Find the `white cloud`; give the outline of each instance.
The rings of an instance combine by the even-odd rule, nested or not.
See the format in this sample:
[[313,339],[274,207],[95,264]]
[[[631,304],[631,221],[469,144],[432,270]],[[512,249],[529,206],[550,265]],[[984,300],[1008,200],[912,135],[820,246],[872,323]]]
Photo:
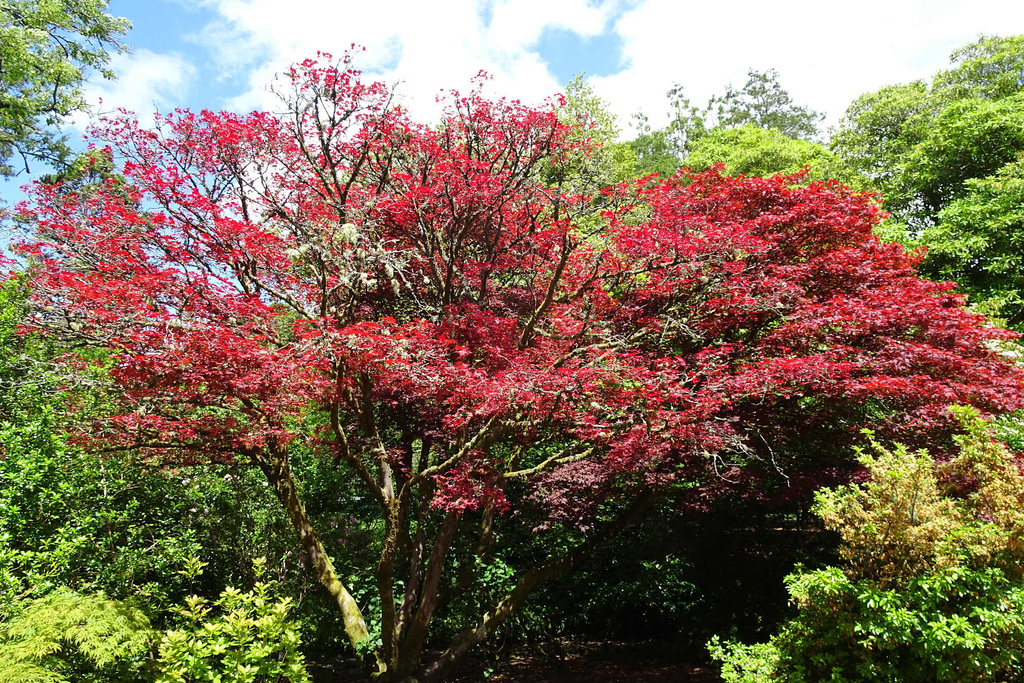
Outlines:
[[540,38],[544,29],[549,27],[571,31],[585,37],[600,35],[604,31],[612,9],[611,2],[597,7],[583,0],[503,0],[494,4],[492,18],[486,32],[486,48],[491,51],[513,54],[522,52]]
[[293,0],[290,11],[283,11],[279,0],[198,0],[222,17],[196,38],[210,48],[223,70],[236,70],[244,64],[249,70],[249,91],[227,103],[234,109],[272,105],[264,90],[273,76],[291,63],[324,51],[339,55],[355,43],[367,49],[356,57],[356,65],[372,77],[399,84],[398,92],[417,117],[433,117],[437,112],[435,98],[444,89],[467,89],[471,78],[482,69],[493,77],[489,91],[535,103],[558,92],[561,86],[533,48],[545,28],[559,28],[592,37],[606,31],[615,2],[596,4],[587,0],[492,0],[447,0],[443,3],[403,0],[381,3],[338,2],[334,0]]
[[685,0],[644,0],[623,14],[614,27],[624,41],[626,68],[618,74],[593,80],[595,87],[621,119],[642,108],[653,120],[666,112],[666,92],[673,83],[681,83],[695,104],[702,105],[729,82],[740,88],[746,80],[746,69],[778,69],[781,82],[798,103],[829,114],[828,122],[835,124],[854,97],[887,84],[926,78],[948,63],[948,52],[984,33],[1004,35],[1024,31],[1024,4],[989,0],[864,0],[848,3],[795,0],[784,4],[750,0],[713,3]]
[[[177,105],[195,76],[195,67],[178,54],[160,54],[144,49],[139,49],[130,54],[118,54],[111,57],[110,67],[118,76],[116,81],[93,80],[83,89],[86,98],[95,113],[103,113],[120,108],[138,113],[141,121],[148,125],[153,122],[152,111],[165,111]],[[74,116],[70,124],[82,131],[88,124],[89,117],[85,113]]]
[[470,78],[482,69],[492,74],[491,92],[536,103],[562,88],[534,47],[545,29],[564,29],[589,38],[614,29],[623,42],[622,69],[618,74],[590,79],[624,124],[641,109],[657,124],[667,112],[666,90],[680,82],[695,104],[703,104],[729,82],[742,87],[748,68],[775,69],[796,102],[829,113],[828,123],[836,123],[853,97],[889,83],[925,78],[946,64],[949,51],[982,33],[1007,34],[1024,31],[1024,4],[993,0],[861,0],[857,4],[800,0],[781,4],[754,0],[723,2],[682,0],[475,0],[360,2],[338,0],[194,0],[220,17],[196,38],[212,51],[222,75],[242,76],[248,84],[246,92],[226,103],[237,110],[272,105],[265,89],[276,72],[321,50],[339,55],[354,43],[367,47],[355,63],[372,77],[399,84],[397,91],[418,118],[432,118],[438,113],[433,99],[444,88],[466,89]]

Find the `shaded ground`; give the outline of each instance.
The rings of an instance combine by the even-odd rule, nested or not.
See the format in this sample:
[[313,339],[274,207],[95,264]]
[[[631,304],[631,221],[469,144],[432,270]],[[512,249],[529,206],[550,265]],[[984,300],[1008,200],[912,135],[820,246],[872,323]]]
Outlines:
[[453,678],[451,683],[479,683],[483,681],[501,683],[720,683],[717,668],[708,666],[698,667],[678,660],[663,642],[631,643],[591,643],[569,643],[560,657],[526,649],[513,653],[507,660],[498,664],[485,679],[486,670],[477,665]]
[[[535,648],[520,647],[498,662],[470,661],[451,677],[451,683],[702,683],[720,683],[717,668],[709,666],[695,666],[678,660],[667,643],[654,641],[641,643],[576,642],[566,644],[556,652],[542,652]],[[366,679],[353,661],[341,661],[309,666],[315,683],[365,683]]]

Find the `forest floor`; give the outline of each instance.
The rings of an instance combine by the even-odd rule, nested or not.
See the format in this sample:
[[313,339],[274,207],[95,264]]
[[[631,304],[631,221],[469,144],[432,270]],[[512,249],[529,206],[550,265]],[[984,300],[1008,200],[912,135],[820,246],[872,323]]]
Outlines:
[[680,661],[674,653],[665,651],[665,643],[655,642],[630,643],[586,642],[567,644],[559,656],[525,648],[514,652],[504,660],[494,664],[489,672],[485,665],[470,663],[452,679],[453,683],[590,683],[720,683],[717,666],[697,666]]
[[[665,643],[655,642],[628,643],[602,642],[572,642],[559,647],[557,653],[525,647],[515,649],[497,661],[470,660],[449,679],[453,683],[720,683],[717,666],[698,666],[683,662],[672,652],[666,650]],[[315,683],[365,683],[365,678],[353,661],[323,666],[309,666]]]

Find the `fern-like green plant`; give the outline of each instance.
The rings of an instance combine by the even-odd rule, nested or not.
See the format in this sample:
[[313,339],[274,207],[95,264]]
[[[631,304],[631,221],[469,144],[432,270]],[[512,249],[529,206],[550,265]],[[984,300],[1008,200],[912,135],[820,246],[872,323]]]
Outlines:
[[126,603],[106,598],[102,594],[83,595],[69,591],[59,591],[27,603],[19,615],[0,626],[0,683],[64,683],[70,680],[66,677],[75,667],[71,660],[77,659],[93,669],[101,681],[106,673],[113,680],[122,680],[143,662],[143,656],[156,636],[145,613]]

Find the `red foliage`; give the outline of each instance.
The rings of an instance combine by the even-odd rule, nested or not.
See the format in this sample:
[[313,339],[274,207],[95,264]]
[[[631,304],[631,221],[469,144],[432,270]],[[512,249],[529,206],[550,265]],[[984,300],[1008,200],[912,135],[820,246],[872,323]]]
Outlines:
[[[122,160],[123,179],[84,193],[38,185],[32,206],[38,237],[20,248],[31,261],[36,313],[29,327],[113,348],[116,412],[89,433],[110,447],[144,446],[175,461],[252,457],[295,441],[370,468],[375,481],[433,478],[437,505],[470,510],[477,495],[505,504],[506,479],[536,479],[545,500],[574,518],[584,514],[572,487],[594,499],[622,478],[651,483],[714,472],[729,478],[810,472],[837,464],[837,448],[869,425],[917,442],[934,441],[954,428],[946,406],[960,402],[995,414],[1021,408],[1022,372],[996,352],[994,343],[1012,336],[967,311],[952,285],[927,282],[914,275],[917,257],[871,236],[879,212],[872,198],[831,183],[796,188],[788,178],[727,178],[716,171],[610,189],[598,198],[564,196],[541,181],[545,169],[577,151],[553,111],[472,95],[451,98],[442,126],[412,123],[380,84],[363,85],[355,71],[308,61],[292,70],[289,116],[176,111],[149,132],[127,118],[108,121],[97,134]],[[333,418],[331,430],[306,427],[312,410]]]

